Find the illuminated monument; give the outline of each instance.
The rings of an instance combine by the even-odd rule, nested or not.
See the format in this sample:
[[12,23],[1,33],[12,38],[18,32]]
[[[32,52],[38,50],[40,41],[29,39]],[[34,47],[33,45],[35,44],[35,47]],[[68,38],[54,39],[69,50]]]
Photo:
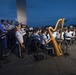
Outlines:
[[16,0],[17,10],[17,18],[19,22],[22,22],[26,23],[26,7],[25,9],[26,5],[26,0]]

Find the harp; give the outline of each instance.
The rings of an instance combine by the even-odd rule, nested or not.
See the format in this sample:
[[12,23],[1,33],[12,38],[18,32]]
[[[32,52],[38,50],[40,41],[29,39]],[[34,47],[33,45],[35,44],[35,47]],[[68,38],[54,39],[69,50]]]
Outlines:
[[59,23],[61,25],[60,32],[61,30],[60,35],[60,40],[61,42],[62,35],[62,31],[64,23],[64,18],[60,18],[57,22],[55,28],[49,27],[48,30],[49,34],[52,39],[53,45],[57,56],[63,55],[62,51],[59,44],[58,44],[53,35],[52,32],[57,30]]

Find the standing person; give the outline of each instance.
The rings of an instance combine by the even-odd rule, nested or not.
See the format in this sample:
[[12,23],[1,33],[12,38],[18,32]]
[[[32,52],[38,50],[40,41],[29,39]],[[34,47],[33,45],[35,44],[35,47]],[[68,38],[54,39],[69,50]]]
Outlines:
[[6,25],[6,21],[5,20],[1,20],[1,25],[0,26],[1,30],[3,33],[7,33],[8,31],[8,29]]
[[[8,33],[8,30],[6,26],[6,21],[5,20],[1,20],[1,25],[0,26],[1,32],[0,41],[1,45],[0,48],[1,46],[0,52],[1,50],[0,54],[1,52],[0,56],[1,58],[0,59],[5,59],[6,64],[8,62],[7,59],[6,54],[7,50],[6,52],[7,44],[7,38],[6,33]],[[3,55],[4,55],[4,56],[3,57]]]
[[11,24],[11,29],[14,29],[15,27],[14,21],[12,19]]
[[8,30],[6,26],[6,21],[5,20],[1,20],[1,23],[0,28],[3,35],[5,36],[4,43],[5,49],[7,46],[7,44],[8,40],[7,42],[8,37],[6,35],[8,32]]
[[7,26],[8,30],[11,30],[11,23],[8,19],[7,21]]
[[19,57],[24,57],[23,54],[23,49],[25,49],[25,43],[24,45],[23,35],[20,29],[21,27],[22,26],[18,23],[16,26],[16,31],[15,35],[17,40],[16,41],[17,44],[21,46],[21,54],[20,52],[21,56],[19,54]]

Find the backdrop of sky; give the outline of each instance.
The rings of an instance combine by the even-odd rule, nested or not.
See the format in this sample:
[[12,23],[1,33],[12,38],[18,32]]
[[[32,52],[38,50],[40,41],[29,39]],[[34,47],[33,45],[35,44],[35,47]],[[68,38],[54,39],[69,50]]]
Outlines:
[[68,24],[76,24],[76,0],[26,0],[26,9],[27,23],[28,26],[38,27],[39,26],[54,25],[56,24],[56,21],[60,18],[64,18],[69,20],[65,23]]
[[10,20],[15,20],[16,17],[17,19],[17,13],[16,4],[16,0],[0,0],[0,20],[3,19],[10,19],[8,20],[12,19]]
[[[30,26],[36,27],[50,25],[55,25],[57,20],[60,18],[64,17],[64,18],[69,20],[65,23],[69,25],[70,24],[76,24],[76,0],[26,0],[25,6],[26,8],[26,17],[24,18],[27,18],[27,25]],[[15,18],[17,18],[16,0],[0,0],[0,20],[3,19],[11,19],[15,20]]]

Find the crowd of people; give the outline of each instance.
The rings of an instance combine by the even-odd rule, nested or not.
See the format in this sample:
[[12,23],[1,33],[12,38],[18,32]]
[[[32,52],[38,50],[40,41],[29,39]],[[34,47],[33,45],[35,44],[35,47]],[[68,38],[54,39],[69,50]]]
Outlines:
[[[46,48],[46,46],[54,47],[52,45],[52,39],[54,39],[50,37],[48,32],[47,28],[39,28],[41,27],[38,28],[28,27],[23,23],[16,22],[16,23],[12,20],[13,21],[6,20],[8,21],[4,20],[1,20],[0,31],[0,42],[1,40],[0,45],[1,45],[0,48],[1,46],[0,53],[0,60],[2,58],[5,52],[4,52],[3,48],[8,49],[6,48],[11,49],[14,44],[20,45],[21,49],[21,54],[20,58],[23,57],[24,57],[23,52],[24,49],[26,53],[26,51],[29,52],[30,51],[29,48],[31,49],[31,41],[30,43],[31,39],[31,38],[37,43],[35,44],[39,44],[39,46],[37,46],[45,50]],[[72,27],[66,28],[64,27],[62,31],[62,34],[61,39],[64,40],[70,40],[75,39],[76,35],[76,29],[74,27],[70,28]],[[61,32],[60,28],[58,29],[54,32],[52,33],[55,39],[58,40],[60,39]],[[51,53],[49,54],[52,54],[52,51],[50,51]]]

